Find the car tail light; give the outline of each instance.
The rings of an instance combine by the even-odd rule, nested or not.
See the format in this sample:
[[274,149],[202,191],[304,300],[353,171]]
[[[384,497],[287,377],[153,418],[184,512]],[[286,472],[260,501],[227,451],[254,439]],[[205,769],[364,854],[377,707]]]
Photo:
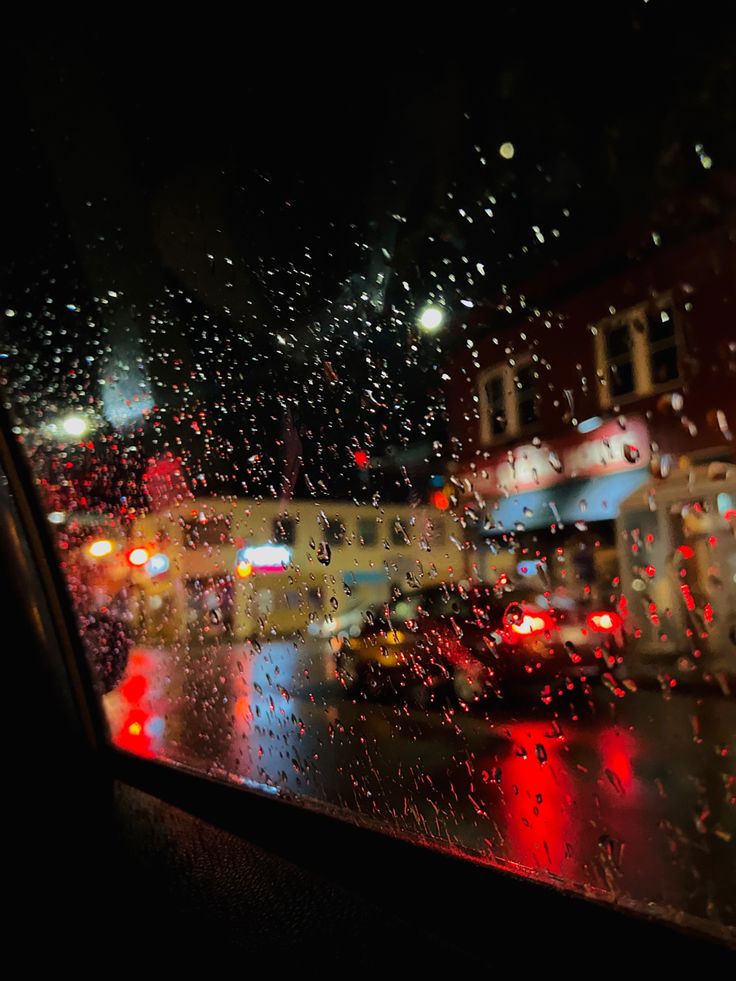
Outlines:
[[545,618],[535,614],[525,613],[520,621],[511,623],[510,626],[511,631],[522,636],[529,636],[543,632],[548,629],[548,624]]
[[610,611],[597,611],[590,614],[587,619],[588,626],[595,632],[607,633],[614,632],[620,628],[622,622],[621,618],[617,613]]
[[504,617],[504,625],[512,641],[536,635],[551,630],[551,623],[547,616],[537,611],[526,610],[516,602],[508,607]]

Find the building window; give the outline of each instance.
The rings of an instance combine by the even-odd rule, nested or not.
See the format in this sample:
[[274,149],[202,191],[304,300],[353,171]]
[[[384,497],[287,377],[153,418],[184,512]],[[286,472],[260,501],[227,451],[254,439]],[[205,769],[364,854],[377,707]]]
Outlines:
[[609,389],[611,394],[618,397],[628,395],[635,391],[634,368],[634,353],[632,341],[632,326],[627,323],[621,323],[613,326],[605,332],[605,351],[609,377]]
[[496,366],[481,375],[480,391],[481,413],[481,438],[484,443],[491,443],[504,437],[517,435],[534,426],[539,418],[538,391],[538,372],[530,359],[521,364]]
[[527,364],[519,369],[515,379],[517,417],[518,429],[522,430],[527,427],[534,424],[538,419],[538,413],[536,379],[536,373],[531,364]]
[[447,541],[447,530],[444,518],[433,518],[428,521],[428,532],[427,537],[432,545],[444,545]]
[[487,403],[486,411],[490,433],[494,436],[499,436],[505,434],[507,426],[505,380],[505,368],[501,369],[489,376],[485,384],[485,392]]
[[332,546],[340,547],[344,544],[346,535],[346,529],[343,520],[338,516],[330,516],[324,530],[325,536],[325,540]]
[[358,518],[358,533],[359,543],[364,546],[372,546],[376,544],[378,537],[377,521],[373,518]]
[[678,343],[675,316],[673,308],[669,306],[650,313],[647,318],[647,336],[649,348],[650,371],[652,383],[655,387],[677,381],[679,377]]
[[231,520],[229,515],[214,514],[207,516],[203,512],[193,519],[180,519],[183,530],[185,547],[194,550],[201,546],[215,546],[232,543],[230,536],[230,530]]
[[407,546],[411,544],[411,539],[409,535],[408,522],[402,521],[397,517],[390,525],[390,534],[391,542],[394,546],[403,547]]
[[634,307],[599,325],[596,340],[598,374],[605,382],[601,389],[601,402],[605,407],[618,400],[637,397],[661,390],[677,383],[680,378],[679,352],[680,342],[677,313],[670,301],[653,306],[644,304]]
[[279,544],[294,545],[296,540],[296,523],[294,519],[281,516],[275,519],[273,523],[273,540]]

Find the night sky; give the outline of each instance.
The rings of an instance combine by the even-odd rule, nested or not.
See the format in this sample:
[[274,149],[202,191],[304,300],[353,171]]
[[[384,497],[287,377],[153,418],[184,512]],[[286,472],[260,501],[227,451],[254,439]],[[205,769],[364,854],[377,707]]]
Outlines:
[[[252,25],[246,30],[222,25],[155,36],[138,28],[15,40],[6,59],[4,89],[12,94],[6,122],[5,218],[0,279],[3,291],[3,347],[13,409],[34,432],[71,407],[93,411],[102,419],[90,454],[112,453],[113,494],[151,455],[180,454],[197,489],[210,493],[281,494],[295,453],[303,457],[295,488],[297,495],[422,498],[428,473],[441,468],[448,452],[441,381],[456,337],[418,337],[415,320],[426,303],[439,302],[455,324],[468,306],[491,302],[539,269],[545,269],[716,172],[736,169],[736,32],[719,8],[702,4],[685,19],[655,2],[603,5],[541,15],[522,4],[456,35],[441,23],[408,41],[388,24],[334,41]],[[354,450],[366,449],[375,465],[366,474],[355,465]],[[498,152],[504,142],[515,147],[511,160]],[[77,462],[80,451],[67,446],[63,454]]]

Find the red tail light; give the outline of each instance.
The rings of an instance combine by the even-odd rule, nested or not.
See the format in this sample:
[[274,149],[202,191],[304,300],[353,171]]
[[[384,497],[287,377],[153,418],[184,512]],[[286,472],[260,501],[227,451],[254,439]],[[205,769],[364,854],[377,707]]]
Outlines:
[[597,611],[590,614],[587,618],[587,622],[590,629],[596,632],[606,633],[613,632],[619,629],[622,623],[621,617],[617,613],[610,611]]
[[507,622],[508,629],[514,634],[521,636],[530,636],[541,633],[549,629],[549,625],[547,619],[540,615],[526,612],[519,620]]

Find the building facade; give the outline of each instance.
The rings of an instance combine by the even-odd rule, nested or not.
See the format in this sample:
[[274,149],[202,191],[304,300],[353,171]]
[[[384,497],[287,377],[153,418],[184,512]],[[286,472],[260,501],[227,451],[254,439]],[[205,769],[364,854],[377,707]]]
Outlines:
[[487,580],[502,575],[541,578],[547,588],[566,588],[580,600],[615,599],[626,611],[638,648],[653,654],[719,646],[736,628],[734,525],[736,482],[733,430],[736,426],[736,229],[733,187],[719,190],[718,202],[688,201],[657,224],[627,230],[490,303],[473,309],[457,328],[458,339],[448,391],[457,509],[465,526],[473,573]]

